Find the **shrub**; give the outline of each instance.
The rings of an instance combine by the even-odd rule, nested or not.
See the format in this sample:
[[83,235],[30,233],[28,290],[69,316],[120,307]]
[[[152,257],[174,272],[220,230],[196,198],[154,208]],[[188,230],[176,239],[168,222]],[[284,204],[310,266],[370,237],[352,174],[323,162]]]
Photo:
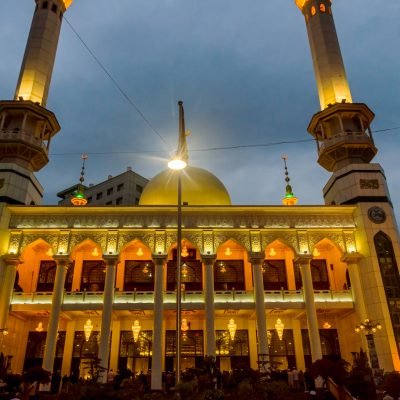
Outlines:
[[194,390],[193,385],[191,382],[181,382],[175,386],[175,389],[176,393],[179,393],[180,397],[182,400],[191,399],[193,395]]

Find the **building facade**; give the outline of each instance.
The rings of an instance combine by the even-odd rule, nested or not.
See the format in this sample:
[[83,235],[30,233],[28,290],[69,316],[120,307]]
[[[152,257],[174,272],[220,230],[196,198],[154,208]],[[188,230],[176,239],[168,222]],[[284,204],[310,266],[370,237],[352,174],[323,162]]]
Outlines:
[[[351,359],[351,352],[368,349],[372,367],[399,371],[400,318],[399,241],[396,223],[383,170],[371,161],[376,152],[370,127],[374,115],[364,103],[353,103],[341,56],[329,0],[296,0],[307,26],[322,109],[313,116],[308,129],[317,141],[318,162],[333,174],[324,189],[325,206],[234,206],[222,183],[208,171],[190,165],[181,174],[183,227],[181,244],[182,322],[180,329],[182,368],[197,366],[205,355],[215,356],[221,369],[226,370],[247,366],[258,368],[266,360],[274,367],[303,369],[312,362],[323,357]],[[161,389],[161,372],[175,369],[176,353],[177,209],[178,176],[173,171],[164,171],[148,182],[136,207],[112,207],[30,206],[31,198],[14,196],[12,190],[5,187],[1,203],[0,331],[1,351],[9,357],[11,370],[18,373],[36,364],[67,375],[88,376],[85,362],[97,356],[107,369],[152,370],[152,389]],[[46,160],[48,147],[34,145],[33,140],[49,141],[56,127],[50,132],[44,117],[52,119],[40,94],[32,99],[23,90],[14,101],[0,103],[1,138],[3,144],[0,171],[10,175],[10,163],[28,171],[20,182],[28,192],[34,171]],[[50,18],[54,29],[59,29],[60,11],[64,12],[71,2],[37,0],[33,28]],[[369,318],[383,327],[370,337],[355,332],[354,327]],[[34,167],[23,162],[27,147],[35,149],[39,161]],[[14,159],[7,159],[5,147],[11,140]],[[24,131],[10,132],[16,123],[24,123]],[[22,145],[18,146],[10,139],[15,133]],[[34,28],[35,34],[46,36],[49,32]],[[36,42],[28,42],[26,59]],[[27,87],[22,77],[19,87]],[[31,117],[32,106],[38,119]]]
[[[133,171],[129,166],[126,171],[114,177],[109,175],[107,180],[94,185],[85,186],[84,189],[85,194],[88,204],[97,205],[135,205],[139,204],[140,197],[148,181],[149,180]],[[78,185],[76,185],[58,192],[57,196],[62,199],[57,203],[60,205],[71,205],[71,199],[75,194]]]

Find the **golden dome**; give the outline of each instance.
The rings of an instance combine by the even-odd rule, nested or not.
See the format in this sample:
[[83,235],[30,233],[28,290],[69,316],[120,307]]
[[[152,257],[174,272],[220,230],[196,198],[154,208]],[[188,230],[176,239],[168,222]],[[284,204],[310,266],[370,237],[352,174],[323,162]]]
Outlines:
[[[182,204],[193,205],[231,205],[230,197],[224,185],[216,176],[205,170],[197,167],[187,166],[182,172]],[[139,205],[177,205],[177,171],[167,169],[155,176],[145,187],[140,198]]]

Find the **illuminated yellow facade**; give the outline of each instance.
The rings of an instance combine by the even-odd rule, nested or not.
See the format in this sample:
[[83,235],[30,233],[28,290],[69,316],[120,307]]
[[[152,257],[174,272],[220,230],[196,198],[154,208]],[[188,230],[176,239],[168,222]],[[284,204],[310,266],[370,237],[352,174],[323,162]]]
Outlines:
[[[316,138],[320,165],[333,173],[323,190],[326,206],[298,206],[286,173],[286,193],[283,206],[249,206],[231,205],[229,193],[219,179],[204,169],[188,166],[182,174],[182,240],[181,247],[182,311],[182,368],[197,366],[205,355],[215,356],[222,371],[249,365],[257,369],[265,361],[274,367],[303,369],[322,357],[351,359],[351,352],[367,349],[374,369],[399,370],[400,317],[399,238],[384,174],[380,165],[370,163],[376,152],[370,127],[374,115],[365,104],[352,103],[334,28],[330,0],[297,0],[297,4],[305,15],[313,56],[322,110],[312,117],[308,130]],[[177,252],[177,180],[175,172],[163,171],[147,184],[138,206],[36,206],[27,182],[37,187],[32,174],[46,164],[50,139],[59,129],[55,116],[45,108],[50,76],[42,81],[39,65],[31,62],[35,50],[30,35],[15,101],[0,103],[0,175],[27,172],[26,182],[14,192],[7,183],[1,190],[0,249],[0,349],[10,360],[10,369],[17,374],[34,365],[41,365],[48,370],[88,377],[85,360],[99,356],[104,367],[110,369],[152,370],[151,387],[160,390],[162,371],[173,370],[175,365]],[[32,26],[47,18],[55,21],[57,9],[53,5],[69,7],[70,2],[38,0]],[[370,341],[353,329],[367,318],[383,326]],[[16,124],[23,124],[22,147],[13,144],[9,134]],[[55,48],[51,58],[44,57],[43,67],[50,72],[55,54]],[[26,151],[37,147],[35,163],[26,157]],[[31,146],[34,139],[46,142],[46,146]],[[60,25],[58,21],[52,25],[57,39]],[[39,30],[42,39],[53,33]]]

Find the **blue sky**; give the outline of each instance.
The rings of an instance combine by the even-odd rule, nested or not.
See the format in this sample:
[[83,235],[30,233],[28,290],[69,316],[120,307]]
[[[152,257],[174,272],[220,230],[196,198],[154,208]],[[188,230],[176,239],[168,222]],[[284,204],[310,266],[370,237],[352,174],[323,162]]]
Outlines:
[[[166,167],[168,152],[177,146],[177,100],[184,100],[187,127],[192,131],[189,138],[190,164],[211,170],[224,182],[235,204],[280,204],[285,184],[281,154],[287,154],[291,181],[300,204],[323,204],[322,189],[330,174],[316,163],[317,154],[314,142],[244,149],[200,152],[195,149],[266,143],[311,138],[306,130],[309,121],[319,107],[304,19],[292,0],[283,1],[193,0],[75,0],[65,16],[168,144],[164,144],[116,89],[79,41],[67,23],[63,24],[51,89],[47,107],[57,115],[63,129],[52,142],[50,162],[37,176],[45,189],[45,204],[56,203],[56,192],[78,182],[80,169],[80,152],[101,153],[88,156],[85,183],[95,183],[122,172],[129,166],[148,179]],[[366,102],[377,115],[372,128],[376,130],[400,126],[400,54],[398,46],[400,35],[400,1],[333,0],[333,12],[354,102]],[[34,0],[16,0],[0,3],[0,97],[8,100],[13,96],[34,7]],[[400,173],[398,169],[400,129],[387,134],[377,133],[375,139],[379,152],[374,161],[381,163],[386,172],[394,206],[400,208]]]

